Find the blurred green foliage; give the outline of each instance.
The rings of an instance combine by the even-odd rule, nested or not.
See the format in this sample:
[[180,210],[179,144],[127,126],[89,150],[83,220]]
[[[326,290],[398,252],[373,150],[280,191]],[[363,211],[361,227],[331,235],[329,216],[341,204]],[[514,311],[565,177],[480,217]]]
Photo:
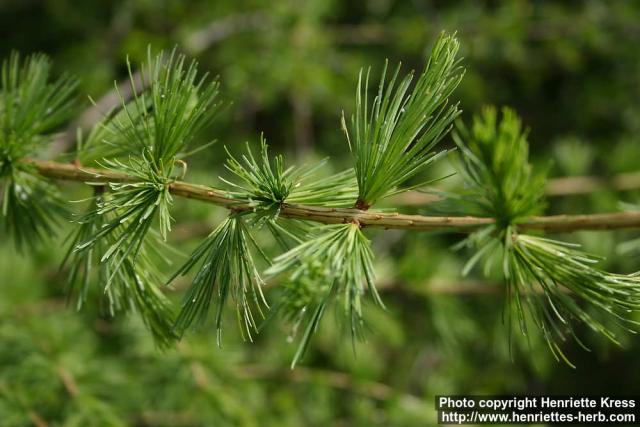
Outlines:
[[[417,70],[441,30],[458,31],[467,74],[457,91],[465,119],[486,104],[511,105],[530,129],[531,154],[535,163],[552,164],[551,176],[592,174],[605,176],[638,169],[640,118],[640,3],[632,1],[405,1],[377,0],[350,2],[331,0],[230,1],[124,0],[82,2],[70,0],[3,0],[0,4],[0,57],[7,57],[11,51],[48,53],[57,74],[67,71],[80,78],[80,90],[97,99],[126,75],[126,55],[139,64],[149,44],[155,49],[177,47],[220,78],[226,109],[203,133],[202,140],[218,139],[218,143],[189,164],[189,181],[216,184],[218,174],[229,177],[223,170],[224,146],[238,153],[247,139],[255,146],[262,131],[276,151],[300,158],[330,156],[337,171],[349,164],[346,141],[339,127],[340,112],[353,113],[358,70],[370,64],[378,77],[385,58]],[[302,364],[293,372],[287,368],[297,346],[281,338],[284,326],[275,318],[251,345],[230,333],[225,335],[222,350],[216,347],[213,325],[186,336],[176,348],[159,353],[135,316],[114,319],[102,316],[94,303],[77,314],[64,300],[65,271],[58,271],[64,228],[32,257],[17,254],[5,235],[0,235],[0,415],[2,426],[219,425],[435,425],[435,394],[512,393],[639,393],[639,340],[624,335],[621,349],[582,329],[576,331],[594,351],[586,353],[570,342],[563,349],[577,366],[576,371],[554,361],[538,338],[516,340],[510,353],[502,315],[502,290],[478,278],[462,279],[459,274],[470,254],[449,249],[461,236],[392,231],[371,233],[380,285],[388,312],[368,306],[369,341],[357,345],[355,357],[338,324],[328,315]],[[223,209],[181,200],[175,207],[176,226],[169,241],[186,254],[221,220]],[[636,255],[617,256],[616,245],[633,237],[634,232],[582,233],[570,237],[592,252],[608,257],[606,268],[624,273],[640,268]],[[638,202],[637,190],[619,194],[604,192],[550,200],[549,212],[582,213],[617,210],[619,200]],[[88,195],[88,189],[65,184],[65,197],[76,200]],[[443,176],[452,168],[445,160],[433,167],[433,177]],[[168,291],[178,301],[182,291]]]

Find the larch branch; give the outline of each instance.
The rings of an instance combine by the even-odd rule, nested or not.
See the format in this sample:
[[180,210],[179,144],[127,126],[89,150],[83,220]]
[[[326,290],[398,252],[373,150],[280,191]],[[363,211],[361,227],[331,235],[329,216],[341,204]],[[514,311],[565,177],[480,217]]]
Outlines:
[[[356,222],[367,228],[400,229],[423,231],[445,230],[464,232],[469,232],[495,222],[492,218],[465,216],[428,216],[366,211],[356,209],[336,208],[285,204],[280,213],[283,217],[332,224]],[[605,230],[631,228],[640,228],[640,212],[624,212],[584,215],[561,215],[532,217],[517,226],[522,230],[536,230],[554,233],[582,230]],[[131,176],[107,170],[83,167],[72,164],[41,160],[26,160],[42,175],[52,179],[82,182],[126,182],[135,180]],[[176,196],[199,200],[226,207],[235,211],[244,211],[252,209],[251,205],[240,203],[225,191],[206,186],[177,181],[169,185],[170,192]]]

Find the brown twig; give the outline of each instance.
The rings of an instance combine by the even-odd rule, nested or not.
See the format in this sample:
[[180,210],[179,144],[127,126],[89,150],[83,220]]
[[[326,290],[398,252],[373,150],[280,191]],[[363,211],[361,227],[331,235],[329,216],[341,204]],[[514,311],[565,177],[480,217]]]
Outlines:
[[28,410],[28,416],[31,421],[37,427],[48,427],[49,425],[39,414],[32,410]]
[[116,85],[117,89],[115,88],[104,95],[87,109],[60,134],[53,140],[45,157],[54,157],[63,153],[71,148],[75,142],[78,129],[84,132],[91,128],[116,107],[121,104],[122,100],[127,101],[132,97],[133,93],[131,85],[131,81],[133,81],[137,91],[145,89],[143,85],[146,80],[142,78],[141,71],[133,72],[131,79],[127,78]]
[[257,379],[261,378],[287,380],[294,382],[298,382],[307,383],[315,380],[337,389],[353,392],[376,400],[385,401],[397,396],[418,400],[415,396],[400,393],[388,385],[372,381],[355,379],[352,375],[342,372],[298,367],[294,370],[285,370],[277,368],[271,368],[267,366],[254,364],[245,364],[235,372],[237,377],[248,379]]
[[75,398],[79,393],[78,387],[74,377],[68,370],[60,366],[58,369],[58,374],[66,390],[72,398]]
[[[111,90],[105,94],[88,108],[61,133],[57,136],[51,145],[46,157],[50,158],[62,154],[71,148],[75,142],[78,129],[84,132],[90,129],[111,111],[121,105],[122,101],[128,101],[133,95],[131,84],[132,79],[138,92],[145,89],[144,83],[149,79],[142,79],[141,71],[135,71],[132,76],[121,81]],[[215,44],[232,35],[240,32],[260,29],[268,25],[270,21],[260,12],[255,12],[228,16],[212,22],[207,26],[188,35],[184,41],[184,50],[191,55],[196,55]]]
[[[463,217],[410,215],[397,213],[386,213],[354,209],[334,208],[285,204],[280,213],[283,217],[317,222],[327,224],[349,223],[356,221],[366,228],[400,229],[422,231],[446,230],[450,231],[469,232],[494,223],[492,218],[464,216]],[[570,232],[580,230],[608,230],[640,227],[640,212],[625,212],[585,215],[561,215],[532,217],[517,226],[522,230],[536,230],[548,232]],[[80,167],[75,165],[50,161],[26,160],[42,175],[54,179],[84,182],[124,182],[134,180],[130,176],[106,170]],[[212,203],[237,211],[244,211],[252,209],[250,205],[239,203],[224,191],[205,186],[176,181],[168,187],[173,195]]]
[[[609,178],[592,176],[577,176],[554,178],[548,180],[546,188],[546,195],[552,197],[588,194],[603,191],[626,191],[640,189],[640,172],[631,172],[615,175]],[[410,206],[422,206],[440,200],[439,196],[435,194],[424,193],[416,191],[409,191],[390,198],[391,202],[397,205]]]
[[205,50],[214,44],[232,35],[240,32],[260,29],[269,25],[269,21],[268,16],[261,12],[252,12],[243,14],[231,15],[221,19],[212,22],[205,27],[192,33],[185,38],[184,43],[185,50],[191,54],[197,54]]

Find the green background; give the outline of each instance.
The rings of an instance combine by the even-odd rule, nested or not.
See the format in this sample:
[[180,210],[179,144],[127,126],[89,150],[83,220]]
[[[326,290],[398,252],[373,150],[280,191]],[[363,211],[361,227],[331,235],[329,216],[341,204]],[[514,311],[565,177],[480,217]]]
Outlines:
[[[554,360],[541,340],[514,337],[511,350],[502,317],[503,298],[497,278],[485,278],[479,270],[463,278],[459,272],[470,254],[450,249],[463,236],[392,231],[371,233],[386,312],[367,306],[368,341],[357,345],[355,356],[347,335],[329,315],[301,365],[291,372],[288,367],[296,347],[284,322],[272,320],[254,343],[243,343],[233,326],[225,331],[223,349],[216,348],[213,325],[189,334],[176,348],[159,353],[135,316],[114,319],[103,316],[94,305],[78,313],[64,303],[65,270],[59,271],[64,237],[70,228],[66,226],[36,253],[19,254],[5,234],[0,234],[0,425],[102,426],[117,425],[296,425],[435,425],[435,394],[640,394],[640,339],[622,336],[623,348],[616,347],[587,330],[578,330],[592,351],[587,353],[569,341],[563,348],[577,366],[576,370]],[[129,1],[1,0],[0,5],[0,58],[12,52],[45,52],[53,58],[55,73],[68,72],[81,78],[79,112],[90,105],[85,95],[98,99],[126,76],[127,54],[135,64],[144,59],[148,44],[155,50],[177,46],[221,80],[226,107],[202,137],[219,143],[190,162],[188,181],[220,186],[225,145],[237,153],[247,140],[255,146],[262,131],[275,151],[284,153],[289,163],[330,156],[336,169],[349,165],[348,149],[338,123],[341,111],[352,112],[358,71],[365,65],[379,72],[385,59],[403,62],[404,69],[419,68],[440,31],[458,31],[467,73],[456,94],[467,120],[485,104],[513,106],[530,130],[531,156],[536,165],[550,168],[550,176],[591,175],[607,176],[640,169],[640,2],[628,1],[310,1]],[[222,208],[178,200],[173,213],[177,220],[169,242],[186,253],[225,216]],[[583,244],[588,251],[607,257],[602,266],[613,271],[630,272],[640,269],[638,255],[617,253],[618,245],[635,237],[633,232],[585,232],[559,237]],[[550,199],[548,213],[588,213],[618,210],[620,201],[638,202],[637,191],[620,193],[606,192]],[[88,195],[82,186],[64,184],[65,195],[74,200]],[[433,177],[441,176],[452,168],[446,159],[434,167]],[[420,212],[420,206],[398,208],[406,212]]]

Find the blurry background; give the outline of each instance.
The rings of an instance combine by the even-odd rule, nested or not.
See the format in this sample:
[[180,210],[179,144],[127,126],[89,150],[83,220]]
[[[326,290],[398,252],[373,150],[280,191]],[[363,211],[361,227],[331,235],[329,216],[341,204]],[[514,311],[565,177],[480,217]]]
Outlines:
[[[358,70],[370,64],[377,73],[386,59],[403,62],[405,70],[419,68],[440,30],[458,31],[467,73],[457,93],[466,120],[484,104],[511,105],[529,126],[533,161],[555,176],[588,175],[607,176],[640,170],[640,3],[635,1],[398,1],[276,0],[268,2],[237,0],[122,0],[100,1],[44,0],[0,0],[0,58],[12,51],[45,52],[53,58],[56,73],[68,72],[81,78],[79,113],[90,105],[85,95],[98,99],[125,77],[127,54],[135,64],[144,59],[149,43],[154,50],[176,47],[200,61],[202,68],[220,76],[226,108],[203,136],[220,142],[190,162],[188,181],[220,186],[225,145],[236,153],[247,140],[255,146],[262,131],[276,152],[285,153],[290,162],[330,156],[336,170],[349,164],[348,150],[339,126],[340,111],[352,112]],[[175,349],[158,353],[136,317],[110,319],[91,306],[78,314],[64,302],[65,272],[57,269],[63,255],[62,240],[70,227],[64,226],[48,246],[29,256],[18,254],[7,236],[0,235],[0,422],[3,426],[90,425],[190,426],[259,425],[435,425],[435,394],[583,394],[640,392],[640,338],[622,337],[624,348],[615,347],[585,329],[580,335],[592,350],[589,354],[570,341],[564,348],[578,369],[556,362],[538,338],[514,339],[511,353],[502,319],[502,294],[499,282],[475,272],[464,279],[459,273],[469,254],[450,250],[462,236],[399,232],[370,233],[376,249],[379,281],[388,312],[366,307],[371,331],[354,355],[348,337],[328,315],[303,362],[294,372],[287,369],[297,344],[288,339],[287,325],[273,320],[253,344],[243,343],[234,327],[226,328],[223,350],[216,347],[213,327],[189,334]],[[172,244],[187,253],[225,214],[220,207],[177,200]],[[561,236],[607,258],[603,267],[624,273],[640,269],[640,259],[633,251],[620,253],[620,243],[634,239],[634,232],[586,232]],[[599,191],[590,194],[549,199],[549,213],[590,213],[618,210],[620,201],[639,202],[638,191]],[[74,200],[88,195],[82,186],[65,184],[65,194]],[[452,168],[446,159],[432,173],[436,178]],[[406,212],[421,212],[420,205],[397,207]]]

